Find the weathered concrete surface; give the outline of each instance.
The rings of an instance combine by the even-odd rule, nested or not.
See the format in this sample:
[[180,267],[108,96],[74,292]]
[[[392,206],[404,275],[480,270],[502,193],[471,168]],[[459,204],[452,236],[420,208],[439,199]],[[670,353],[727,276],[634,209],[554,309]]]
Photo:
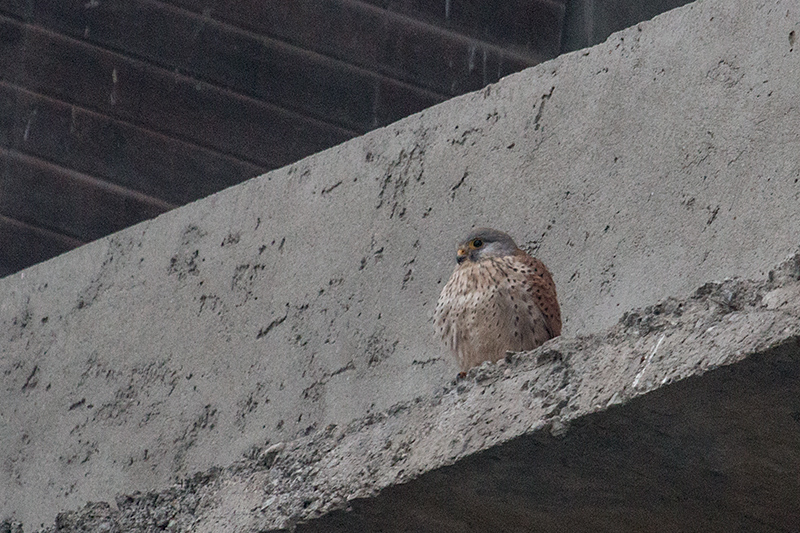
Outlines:
[[48,526],[59,511],[79,508],[87,501],[113,501],[115,495],[161,489],[173,481],[254,455],[270,445],[348,424],[418,397],[428,398],[453,376],[433,336],[429,316],[441,286],[452,269],[452,243],[475,223],[503,228],[547,263],[557,282],[568,338],[612,326],[624,310],[688,292],[708,279],[764,277],[768,268],[796,248],[800,168],[800,47],[800,5],[790,0],[759,2],[707,0],[669,13],[613,36],[604,44],[545,63],[477,93],[458,98],[403,121],[79,249],[0,281],[0,448],[0,516],[24,522],[26,529]]
[[794,256],[762,282],[728,280],[704,285],[686,300],[671,299],[625,315],[618,325],[603,333],[575,338],[558,338],[531,352],[511,355],[499,365],[487,363],[428,399],[400,403],[387,412],[266,449],[256,457],[194,477],[163,492],[117,497],[115,510],[104,503],[59,516],[56,531],[77,531],[105,524],[106,531],[269,531],[287,528],[305,532],[664,531],[792,531],[800,524],[800,323],[800,255]]

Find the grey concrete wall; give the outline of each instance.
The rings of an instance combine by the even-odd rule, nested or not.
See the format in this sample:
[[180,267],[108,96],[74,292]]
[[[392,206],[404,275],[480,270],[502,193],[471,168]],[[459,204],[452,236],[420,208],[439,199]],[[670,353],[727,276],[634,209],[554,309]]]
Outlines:
[[357,139],[0,280],[0,363],[3,372],[0,393],[0,510],[30,528],[48,524],[58,511],[93,501],[113,501],[115,494],[160,488],[187,475],[258,453],[264,447],[367,416],[439,390],[456,372],[433,337],[430,317],[437,295],[453,266],[453,243],[475,224],[504,228],[551,267],[558,288],[568,337],[613,325],[626,310],[689,291],[706,280],[735,275],[758,278],[797,246],[800,190],[800,44],[800,6],[789,0],[762,2],[704,0],[618,33],[601,45],[561,57]]

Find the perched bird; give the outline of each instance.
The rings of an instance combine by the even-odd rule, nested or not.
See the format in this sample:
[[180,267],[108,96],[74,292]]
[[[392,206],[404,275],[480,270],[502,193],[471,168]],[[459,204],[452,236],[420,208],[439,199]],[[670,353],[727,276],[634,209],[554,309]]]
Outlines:
[[454,356],[462,372],[485,361],[496,361],[504,357],[507,351],[522,351],[532,349],[561,334],[561,316],[554,283],[550,273],[542,262],[522,251],[507,233],[488,228],[476,228],[457,247],[457,266],[441,293],[435,312],[435,324],[438,332]]

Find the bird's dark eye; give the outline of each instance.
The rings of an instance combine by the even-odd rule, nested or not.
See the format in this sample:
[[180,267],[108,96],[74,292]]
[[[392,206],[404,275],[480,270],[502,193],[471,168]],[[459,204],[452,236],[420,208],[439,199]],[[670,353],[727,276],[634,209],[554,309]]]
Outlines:
[[474,239],[472,243],[474,247],[475,248],[479,248],[483,246],[483,241],[480,239]]

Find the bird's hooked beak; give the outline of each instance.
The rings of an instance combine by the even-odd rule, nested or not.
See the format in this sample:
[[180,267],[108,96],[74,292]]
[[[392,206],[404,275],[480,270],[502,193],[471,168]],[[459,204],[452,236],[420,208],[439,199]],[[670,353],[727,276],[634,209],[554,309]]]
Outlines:
[[463,248],[459,248],[457,251],[457,263],[460,264],[464,262],[468,257],[468,252],[467,250]]

